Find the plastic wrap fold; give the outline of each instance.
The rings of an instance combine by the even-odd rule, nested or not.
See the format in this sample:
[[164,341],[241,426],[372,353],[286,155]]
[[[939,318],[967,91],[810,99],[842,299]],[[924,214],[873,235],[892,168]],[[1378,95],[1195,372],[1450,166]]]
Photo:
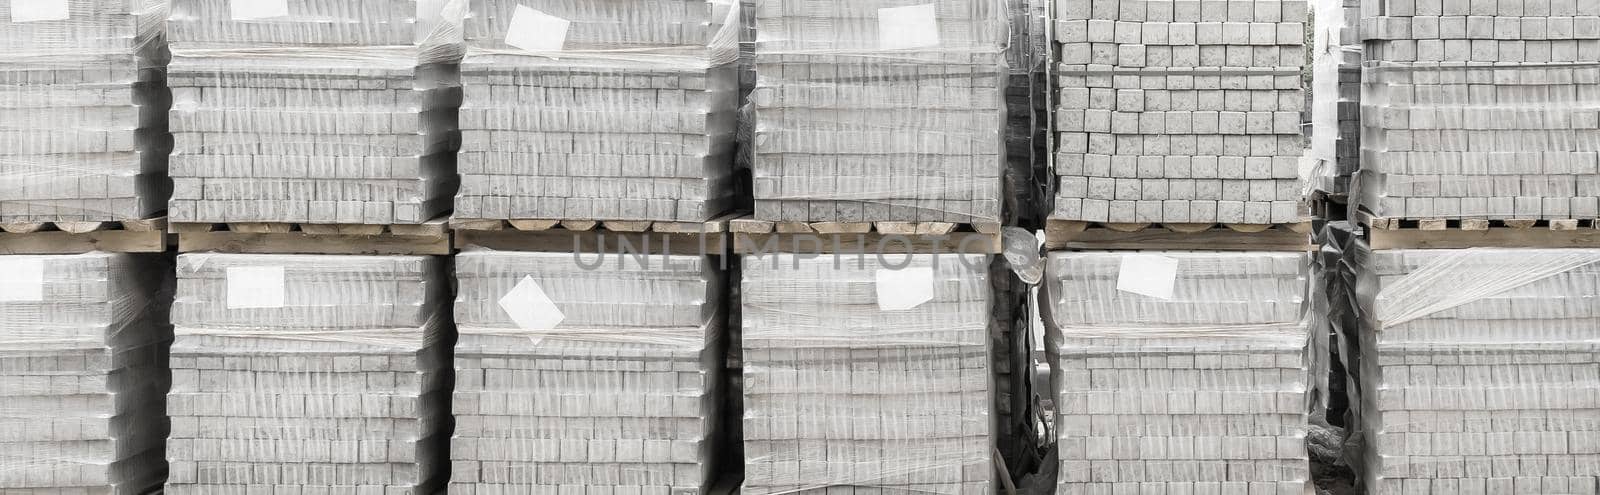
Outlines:
[[1305,183],[1301,163],[1304,147],[1301,112],[1306,103],[1302,77],[1306,67],[1305,28],[1308,16],[1306,0],[1175,2],[1096,2],[1056,0],[1055,48],[1057,53],[1054,168],[1059,181],[1053,218],[1094,222],[1246,223],[1255,224],[1298,222],[1304,216],[1300,204]]
[[448,210],[457,185],[454,153],[458,145],[455,111],[461,97],[456,70],[465,0],[292,0],[173,0],[169,24],[173,57],[169,82],[174,96],[171,124],[175,147],[170,163],[175,189],[170,215],[177,222],[288,222],[292,223],[405,224],[425,222]]
[[1312,156],[1324,167],[1311,177],[1313,189],[1333,194],[1348,194],[1351,180],[1360,167],[1361,58],[1362,42],[1359,33],[1361,0],[1330,0],[1313,3],[1314,15],[1312,65],[1311,112],[1312,116],[1311,137]]
[[0,474],[0,492],[11,494],[76,493],[143,495],[159,488],[167,475],[163,444],[168,429],[164,397],[170,382],[166,354],[173,335],[166,315],[171,294],[170,264],[158,256],[94,254],[70,256],[0,256],[0,358]]
[[752,95],[755,122],[753,175],[756,217],[763,220],[827,222],[900,221],[995,222],[1001,218],[1001,173],[1005,168],[1006,89],[1008,74],[1006,48],[1011,36],[1006,0],[874,0],[851,2],[761,0],[757,2],[756,87]]
[[46,2],[9,2],[0,6],[0,114],[7,123],[0,130],[0,222],[116,221],[149,218],[164,210],[170,184],[166,181],[165,96],[163,89],[165,1],[161,0],[54,0]]
[[1363,242],[1356,247],[1352,267],[1359,275],[1356,306],[1362,317],[1360,379],[1351,402],[1359,404],[1359,425],[1366,449],[1360,466],[1369,493],[1377,495],[1410,493],[1595,493],[1600,487],[1600,358],[1600,333],[1594,321],[1600,317],[1600,249],[1369,250]]
[[1600,217],[1600,68],[1600,3],[1589,1],[1513,2],[1500,9],[1454,2],[1438,5],[1392,0],[1373,0],[1362,13],[1361,35],[1365,39],[1361,96],[1361,168],[1352,197],[1377,216],[1393,218],[1586,219]]
[[451,493],[472,494],[536,493],[574,485],[603,490],[704,495],[726,470],[721,462],[725,354],[723,276],[715,259],[695,256],[631,257],[475,250],[457,255],[459,341],[455,351],[456,381],[453,408],[456,416]]
[[1154,485],[1192,493],[1302,493],[1309,489],[1309,470],[1304,442],[1310,390],[1315,382],[1308,371],[1307,349],[1315,326],[1309,311],[1306,253],[1238,252],[1051,252],[1041,298],[1058,412],[1056,424],[1061,465],[1058,486],[1060,493],[1115,493]]
[[177,336],[172,349],[173,386],[167,402],[172,422],[169,456],[172,472],[165,492],[176,495],[275,490],[346,493],[375,488],[383,492],[440,493],[447,475],[451,326],[444,260],[426,257],[187,254],[178,257],[178,293],[172,309]]
[[457,218],[705,221],[732,208],[735,190],[733,168],[739,95],[738,56],[741,22],[741,6],[733,0],[634,0],[603,2],[564,0],[474,0],[466,28],[467,53],[461,69],[466,98],[461,108],[462,150],[460,166],[463,183],[456,205]]
[[880,265],[874,256],[807,257],[787,254],[744,257],[742,289],[745,481],[741,491],[752,494],[815,493],[843,488],[969,495],[989,494],[996,487],[991,453],[995,450],[994,382],[990,330],[995,321],[988,257],[972,255],[911,255]]

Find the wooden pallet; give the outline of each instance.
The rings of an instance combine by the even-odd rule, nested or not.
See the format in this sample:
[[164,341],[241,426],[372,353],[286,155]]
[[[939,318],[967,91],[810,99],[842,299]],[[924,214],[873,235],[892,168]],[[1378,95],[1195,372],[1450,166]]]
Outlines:
[[1049,220],[1046,229],[1046,248],[1050,250],[1198,250],[1225,251],[1308,251],[1314,249],[1311,236],[1312,226],[1310,221],[1278,224],[1155,223],[1107,223],[1064,220]]
[[153,253],[167,251],[167,218],[161,217],[152,219],[97,222],[0,222],[0,254],[79,254],[98,251],[121,253]]
[[1347,220],[1349,215],[1349,199],[1347,195],[1341,194],[1332,194],[1322,191],[1314,191],[1310,204],[1312,216],[1320,220],[1335,221]]
[[736,254],[759,254],[777,252],[856,253],[1000,253],[1002,248],[1001,224],[997,223],[965,224],[942,222],[774,222],[746,217],[732,221],[733,247]]
[[1600,219],[1445,219],[1441,218],[1409,219],[1374,217],[1368,210],[1356,211],[1356,222],[1365,227],[1368,244],[1373,249],[1459,249],[1477,247],[1528,248],[1600,248]]
[[595,220],[513,220],[451,219],[450,224],[455,233],[455,246],[462,249],[474,247],[511,251],[554,252],[619,253],[703,255],[723,255],[727,249],[726,240],[730,222],[745,213],[732,213],[702,222],[674,222]]
[[267,254],[357,254],[380,255],[451,255],[450,234],[443,219],[420,224],[386,225],[272,223],[255,222],[218,224],[202,223],[172,223],[169,230],[178,236],[178,252],[209,252]]

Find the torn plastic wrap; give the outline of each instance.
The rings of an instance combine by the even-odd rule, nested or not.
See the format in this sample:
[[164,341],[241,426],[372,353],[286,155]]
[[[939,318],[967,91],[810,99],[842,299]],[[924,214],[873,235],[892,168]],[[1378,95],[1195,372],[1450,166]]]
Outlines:
[[975,255],[887,255],[884,264],[870,254],[811,257],[788,254],[745,257],[742,267],[745,480],[741,492],[757,495],[830,491],[845,488],[969,495],[987,494],[995,489],[993,459],[996,425],[990,330],[995,323],[988,257]]
[[173,0],[170,22],[172,59],[169,82],[174,100],[170,121],[176,148],[171,159],[175,190],[169,218],[175,222],[276,222],[330,224],[411,224],[425,222],[449,210],[457,184],[454,169],[456,147],[455,112],[461,97],[453,64],[459,56],[459,19],[450,19],[443,0]]
[[728,468],[719,465],[724,381],[723,277],[714,258],[691,256],[634,257],[489,251],[468,251],[457,256],[459,338],[455,353],[456,381],[453,409],[456,418],[451,493],[488,495],[541,492],[576,486],[621,493],[705,494]]
[[1403,219],[1589,219],[1600,217],[1600,88],[1600,3],[1588,1],[1518,2],[1497,10],[1450,2],[1442,8],[1391,0],[1373,0],[1362,17],[1363,54],[1361,168],[1351,197],[1376,217]]
[[1408,493],[1596,493],[1600,488],[1600,358],[1600,334],[1596,301],[1600,296],[1600,249],[1502,249],[1373,251],[1359,243],[1355,265],[1363,275],[1358,286],[1358,308],[1362,314],[1359,413],[1366,452],[1361,466],[1368,492],[1377,495]]
[[164,404],[169,380],[166,352],[172,338],[165,301],[171,296],[170,265],[157,256],[97,254],[67,256],[0,256],[0,343],[0,444],[0,493],[98,493],[120,495],[141,495],[158,489],[165,478],[164,442],[167,429]]
[[297,493],[355,493],[375,489],[383,493],[442,493],[448,470],[448,451],[451,329],[446,268],[442,259],[427,257],[189,254],[178,257],[178,292],[173,308],[176,338],[172,350],[172,389],[167,402],[173,430],[168,444],[171,472],[165,493],[177,495],[291,490]]
[[1300,164],[1304,149],[1301,112],[1306,103],[1302,77],[1306,64],[1305,27],[1308,17],[1306,0],[1239,2],[1151,2],[1147,8],[1117,8],[1115,3],[1056,0],[1055,42],[1058,53],[1054,165],[1058,183],[1053,219],[1098,222],[1237,223],[1259,224],[1299,222],[1305,214],[1301,202],[1305,185]]
[[51,0],[0,4],[0,115],[9,123],[0,135],[0,222],[124,221],[151,218],[165,209],[170,186],[166,179],[165,97],[163,91],[165,2],[160,0]]
[[1325,168],[1313,177],[1313,189],[1336,195],[1348,194],[1352,176],[1359,170],[1360,152],[1360,119],[1361,59],[1362,41],[1359,34],[1361,0],[1332,0],[1314,3],[1315,18],[1312,69],[1312,118],[1311,141],[1312,154]]
[[761,0],[757,2],[756,87],[752,97],[756,126],[753,175],[756,219],[811,222],[933,221],[967,223],[1000,221],[1002,212],[1002,172],[1005,168],[1006,87],[1009,74],[1005,52],[1011,34],[1006,0],[875,0],[840,2]]
[[1302,494],[1310,490],[1309,468],[1304,440],[1312,377],[1308,370],[1307,348],[1315,327],[1306,301],[1308,256],[1304,253],[1238,252],[1051,252],[1041,301],[1059,417],[1056,423],[1060,460],[1059,493],[1118,493],[1156,484],[1181,493],[1245,493]]
[[733,170],[739,94],[738,64],[741,10],[734,0],[636,0],[580,3],[571,0],[473,0],[466,30],[467,55],[461,66],[465,98],[461,111],[463,184],[456,205],[456,218],[639,220],[701,222],[734,208],[735,190]]

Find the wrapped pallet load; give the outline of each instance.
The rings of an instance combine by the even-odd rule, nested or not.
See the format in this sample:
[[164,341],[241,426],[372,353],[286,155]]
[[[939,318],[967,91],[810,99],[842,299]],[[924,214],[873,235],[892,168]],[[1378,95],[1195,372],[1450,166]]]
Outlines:
[[869,255],[840,255],[836,258],[789,254],[744,257],[742,287],[745,481],[741,492],[754,495],[831,492],[845,490],[967,495],[985,495],[997,488],[992,454],[996,446],[990,327],[994,326],[988,256],[978,255],[886,255],[888,263]]
[[164,405],[169,381],[167,351],[173,335],[167,316],[171,290],[171,263],[157,256],[95,253],[69,256],[0,256],[0,382],[0,494],[86,494],[141,495],[159,490],[167,471],[163,448],[168,428]]
[[716,258],[695,256],[633,258],[557,253],[478,251],[457,255],[459,341],[455,350],[456,376],[453,409],[458,424],[452,444],[452,493],[468,495],[504,495],[582,491],[623,494],[706,494],[728,466],[722,466],[721,431],[726,344],[720,295],[725,285]]
[[1600,249],[1564,249],[1372,250],[1358,242],[1348,261],[1357,278],[1356,309],[1363,325],[1353,345],[1360,349],[1359,373],[1350,398],[1365,451],[1359,467],[1368,492],[1375,495],[1422,494],[1594,494],[1600,491],[1600,327],[1596,326],[1600,281]]
[[1294,252],[1062,252],[1049,254],[1045,287],[1041,293],[1058,415],[1056,426],[1060,457],[1059,494],[1142,493],[1156,486],[1168,493],[1254,494],[1297,495],[1310,491],[1310,473],[1304,440],[1313,379],[1307,365],[1314,321],[1308,313],[1308,255]]
[[172,352],[173,387],[167,402],[172,424],[169,452],[171,475],[165,491],[171,495],[234,493],[442,493],[447,476],[451,329],[446,268],[442,259],[412,256],[354,256],[187,254],[178,258],[178,293],[172,309],[176,336]]
[[462,182],[455,218],[467,219],[558,219],[702,222],[733,208],[736,189],[733,169],[739,95],[738,66],[741,10],[735,0],[635,0],[596,2],[565,0],[472,0],[472,14],[466,22],[466,54],[460,69],[465,96],[460,115],[463,142],[460,159]]
[[165,210],[171,187],[167,177],[166,96],[164,88],[165,46],[162,39],[165,0],[57,0],[46,2],[17,1],[0,4],[0,111],[9,124],[0,138],[0,223],[20,223],[125,221],[150,218]]
[[175,191],[170,216],[173,222],[262,222],[328,224],[418,224],[449,211],[455,188],[455,114],[461,96],[452,64],[459,53],[459,22],[438,0],[171,0],[171,83],[174,101],[170,119],[176,147],[171,160]]

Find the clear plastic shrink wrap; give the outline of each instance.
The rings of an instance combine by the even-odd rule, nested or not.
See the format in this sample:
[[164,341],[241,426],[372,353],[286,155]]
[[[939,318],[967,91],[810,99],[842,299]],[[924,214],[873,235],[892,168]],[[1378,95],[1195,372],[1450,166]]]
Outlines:
[[163,450],[167,424],[164,407],[169,378],[166,353],[172,337],[165,303],[171,292],[170,263],[154,256],[95,254],[67,256],[0,256],[0,358],[0,493],[19,495],[78,493],[90,494],[143,495],[159,488],[166,472]]
[[1059,183],[1053,219],[1099,222],[1239,223],[1260,224],[1299,222],[1304,185],[1300,164],[1304,149],[1301,112],[1306,103],[1304,91],[1306,0],[1118,1],[1056,0],[1056,41],[1059,58],[1054,167]]
[[741,11],[735,0],[471,0],[473,11],[466,24],[466,56],[461,68],[465,98],[460,114],[463,143],[460,165],[463,183],[456,207],[456,218],[640,220],[701,222],[733,208],[735,188],[733,170],[739,94],[738,66]]
[[1005,90],[1009,74],[1005,51],[1010,38],[1008,9],[1006,0],[868,0],[845,2],[822,0],[757,0],[756,88],[752,96],[756,122],[753,165],[755,216],[760,220],[817,222],[930,221],[971,223],[1000,221],[1002,210],[1001,173],[1005,168]]
[[1361,0],[1328,0],[1313,3],[1315,21],[1312,68],[1312,118],[1311,141],[1312,154],[1324,168],[1312,176],[1314,189],[1333,194],[1348,194],[1351,179],[1360,168],[1360,110],[1362,41],[1359,34]]
[[995,420],[990,331],[992,320],[989,257],[978,255],[887,255],[884,264],[872,255],[809,256],[776,254],[745,257],[742,269],[745,480],[743,494],[819,493],[844,488],[937,494],[984,495],[994,490]]
[[176,146],[170,163],[175,190],[169,216],[173,222],[274,222],[328,224],[412,224],[428,221],[448,210],[458,181],[453,170],[459,137],[455,128],[455,111],[461,96],[452,64],[459,55],[460,19],[445,20],[444,0],[171,0],[170,36],[173,59],[169,72],[174,101],[170,122]]
[[173,427],[167,453],[172,467],[165,493],[172,495],[269,492],[296,494],[359,493],[442,493],[447,474],[451,329],[446,268],[441,258],[404,256],[358,256],[187,254],[178,257],[178,292],[172,311],[177,336],[172,349],[172,389],[167,401]]
[[1352,394],[1366,451],[1360,466],[1368,493],[1375,495],[1414,494],[1497,494],[1514,493],[1591,495],[1600,491],[1600,327],[1596,323],[1600,316],[1600,249],[1369,250],[1363,242],[1350,252],[1357,277],[1357,309],[1361,315],[1359,394]]
[[0,222],[117,221],[149,218],[164,210],[170,185],[166,180],[165,98],[162,92],[164,0],[54,0],[0,3],[0,117],[6,121],[0,135]]
[[1158,490],[1175,493],[1302,495],[1310,490],[1309,468],[1304,440],[1312,376],[1308,371],[1307,349],[1314,327],[1306,302],[1308,255],[1301,252],[1165,252],[1067,252],[1049,254],[1045,287],[1041,294],[1059,416],[1056,424],[1061,464],[1058,489],[1063,495]]
[[692,256],[631,257],[561,253],[470,251],[457,255],[459,341],[455,349],[456,377],[453,408],[456,419],[451,492],[466,495],[508,495],[589,489],[609,493],[705,494],[727,468],[718,465],[724,382],[723,307],[718,299],[725,284],[715,258]]
[[1363,52],[1361,166],[1352,195],[1361,207],[1385,218],[1590,219],[1600,217],[1600,39],[1600,2],[1589,0],[1539,0],[1491,2],[1367,0],[1362,17]]

